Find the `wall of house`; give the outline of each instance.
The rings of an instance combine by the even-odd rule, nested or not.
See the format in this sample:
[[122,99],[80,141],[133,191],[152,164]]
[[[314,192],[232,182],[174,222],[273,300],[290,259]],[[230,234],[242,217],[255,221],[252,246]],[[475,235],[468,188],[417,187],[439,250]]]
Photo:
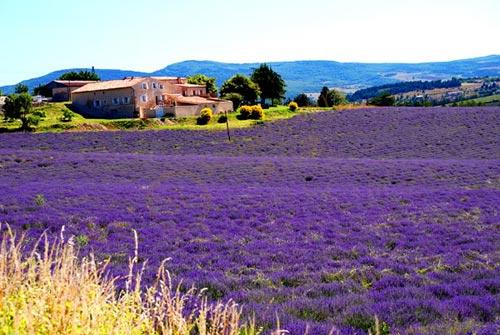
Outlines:
[[184,96],[206,96],[206,87],[181,87],[181,94]]
[[[68,94],[68,87],[57,87],[52,89],[52,101],[56,102],[60,102],[67,101],[71,100],[69,95]],[[72,92],[80,87],[70,87],[70,92]]]
[[[139,116],[138,108],[136,107],[134,93],[132,88],[121,88],[123,89],[108,90],[91,92],[73,93],[72,96],[72,104],[74,109],[85,116],[97,118],[134,118]],[[123,98],[128,96],[129,100],[128,103],[124,103]],[[99,106],[95,105],[95,100],[99,100]],[[116,105],[113,100],[113,99],[119,99]]]
[[212,109],[214,115],[216,114],[233,111],[233,103],[230,101],[222,101],[218,102],[210,103],[205,104],[176,106],[171,108],[167,108],[165,109],[167,113],[175,115],[175,117],[188,117],[199,116],[202,109],[207,108]]
[[[153,109],[156,105],[161,104],[163,95],[170,93],[169,90],[170,87],[166,85],[159,80],[156,80],[152,78],[145,78],[143,81],[133,86],[135,94],[136,104],[136,108],[149,109]],[[143,88],[143,83],[145,83],[147,88]],[[143,96],[146,96],[146,101],[143,101]],[[163,89],[160,88],[160,84],[163,84]],[[155,83],[156,88],[152,87]]]

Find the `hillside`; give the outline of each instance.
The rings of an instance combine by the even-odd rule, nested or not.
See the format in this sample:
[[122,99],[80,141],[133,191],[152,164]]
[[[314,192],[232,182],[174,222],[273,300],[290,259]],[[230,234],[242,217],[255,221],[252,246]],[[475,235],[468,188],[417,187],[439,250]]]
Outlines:
[[[447,79],[453,77],[469,77],[500,76],[500,54],[484,57],[446,62],[434,62],[413,64],[395,63],[344,63],[332,61],[304,61],[282,62],[269,62],[273,69],[280,73],[287,83],[287,96],[291,97],[302,92],[319,92],[322,86],[335,87],[352,91],[361,88],[392,83],[400,81]],[[173,64],[149,74],[140,72],[116,70],[95,70],[104,79],[119,79],[125,76],[149,75],[168,76],[187,76],[199,73],[203,73],[217,78],[217,83],[220,87],[222,82],[237,73],[250,74],[253,68],[257,67],[259,63],[248,63],[242,64],[207,61],[195,61],[191,60]],[[27,85],[32,88],[41,83],[49,82],[68,70],[61,70],[41,77],[23,81]],[[13,85],[0,88],[4,92],[9,93],[13,91]]]

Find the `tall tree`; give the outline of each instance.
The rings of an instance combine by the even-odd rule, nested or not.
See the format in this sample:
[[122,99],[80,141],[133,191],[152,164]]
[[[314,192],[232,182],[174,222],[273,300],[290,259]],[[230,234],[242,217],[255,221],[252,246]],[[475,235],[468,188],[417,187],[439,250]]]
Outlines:
[[4,117],[7,119],[19,119],[22,123],[21,129],[25,130],[29,130],[31,125],[38,123],[39,118],[31,114],[33,113],[32,104],[32,97],[27,93],[26,92],[19,94],[13,94],[8,96],[5,101],[4,108]]
[[318,98],[317,105],[320,107],[329,107],[328,102],[328,95],[329,91],[328,87],[324,86],[322,89]]
[[20,83],[15,86],[15,92],[16,94],[27,93],[29,92],[29,90],[28,86],[22,83]]
[[81,70],[78,72],[72,71],[65,73],[59,77],[59,80],[80,80],[99,81],[100,77],[93,71],[85,71]]
[[285,88],[286,86],[284,81],[280,75],[276,72],[268,65],[264,63],[254,70],[251,76],[251,80],[256,83],[259,87],[261,92],[260,94],[261,104],[264,105],[266,99],[277,100],[283,99],[286,91]]
[[347,102],[345,95],[340,92],[340,91],[333,89],[331,90],[326,87],[323,87],[321,91],[320,95],[318,99],[318,106],[321,107],[331,107],[337,105],[343,104]]
[[225,96],[231,93],[236,93],[240,94],[243,98],[242,103],[249,104],[254,104],[258,97],[260,93],[259,86],[255,83],[249,78],[241,74],[237,74],[224,82],[221,89],[221,95]]
[[213,77],[209,77],[205,75],[201,74],[196,74],[196,75],[188,77],[187,79],[188,83],[193,84],[201,85],[205,85],[207,89],[207,93],[211,95],[217,95],[218,89],[215,83],[216,79]]

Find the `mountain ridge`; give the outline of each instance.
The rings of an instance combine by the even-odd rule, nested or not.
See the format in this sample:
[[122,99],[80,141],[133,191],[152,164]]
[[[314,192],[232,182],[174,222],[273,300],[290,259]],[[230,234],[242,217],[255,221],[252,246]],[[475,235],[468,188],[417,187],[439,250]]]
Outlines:
[[[480,57],[440,62],[406,63],[379,63],[341,62],[329,60],[307,60],[272,62],[267,62],[274,70],[281,74],[287,85],[287,98],[303,92],[319,92],[323,86],[340,88],[346,91],[353,91],[357,89],[409,80],[430,80],[449,79],[453,77],[473,77],[500,76],[500,55],[490,55]],[[158,70],[151,72],[111,69],[95,69],[96,73],[104,80],[120,79],[124,77],[137,76],[189,76],[198,73],[202,73],[216,78],[219,87],[227,79],[237,73],[248,75],[261,63],[230,63],[207,60],[187,60],[168,65]],[[66,72],[83,70],[83,68],[74,68],[55,71],[39,77],[20,81],[32,89],[40,84],[44,84],[58,78],[62,74]],[[6,94],[13,93],[15,85],[7,85],[0,88]]]

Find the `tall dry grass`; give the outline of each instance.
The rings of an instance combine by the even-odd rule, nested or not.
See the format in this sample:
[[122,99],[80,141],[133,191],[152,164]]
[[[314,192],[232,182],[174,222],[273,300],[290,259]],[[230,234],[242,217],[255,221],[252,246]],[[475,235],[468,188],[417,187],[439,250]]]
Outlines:
[[115,279],[106,275],[106,263],[100,263],[91,255],[87,257],[79,257],[72,240],[64,241],[63,234],[57,243],[49,243],[47,236],[43,235],[32,250],[25,250],[25,241],[8,228],[6,233],[2,236],[0,246],[0,334],[56,334],[79,335],[112,334],[225,335],[256,335],[260,333],[253,322],[243,323],[241,319],[241,308],[233,302],[209,304],[201,292],[194,289],[182,293],[178,287],[173,287],[164,263],[160,266],[155,283],[151,287],[141,287],[142,268],[137,265],[137,250],[134,258],[130,259],[126,289],[120,292],[115,285]]
[[[164,262],[160,265],[154,284],[145,288],[141,283],[145,264],[139,267],[137,249],[137,235],[134,230],[136,244],[134,257],[129,260],[129,270],[124,290],[118,290],[115,284],[116,278],[110,278],[106,273],[107,262],[98,262],[92,254],[87,257],[79,257],[72,239],[64,241],[63,230],[57,242],[49,243],[46,233],[27,251],[24,236],[18,236],[8,227],[1,237],[0,248],[0,335],[92,335],[137,335],[258,335],[262,333],[262,328],[258,328],[253,320],[242,321],[242,309],[235,303],[230,301],[226,303],[209,303],[203,295],[203,290],[192,288],[186,292],[181,292],[180,286],[174,287]],[[277,328],[269,335],[284,335],[289,333],[281,328],[277,317]],[[381,335],[378,319],[376,319],[375,335]],[[331,330],[330,335],[340,335],[339,331]],[[310,335],[307,329],[305,335]]]

